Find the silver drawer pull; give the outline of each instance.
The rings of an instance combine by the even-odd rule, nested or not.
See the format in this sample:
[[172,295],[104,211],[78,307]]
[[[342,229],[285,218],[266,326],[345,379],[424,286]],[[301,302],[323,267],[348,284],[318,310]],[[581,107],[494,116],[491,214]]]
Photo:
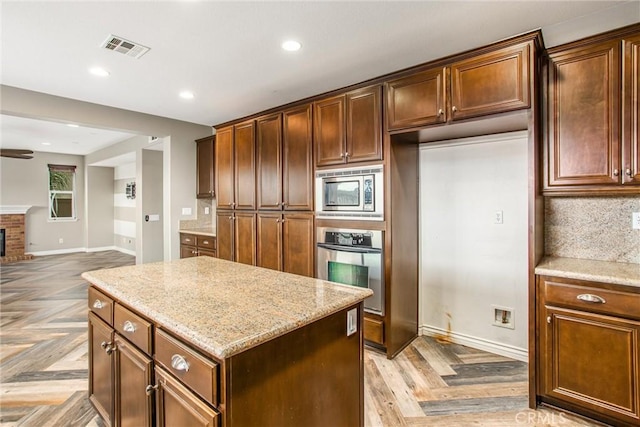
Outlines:
[[189,364],[183,356],[176,354],[174,354],[171,359],[171,364],[174,369],[187,372],[189,371]]
[[127,320],[128,321],[125,321],[123,325],[123,329],[125,332],[129,332],[131,333],[135,332],[137,328],[136,327],[132,322]]
[[203,244],[207,245],[210,243],[206,240],[202,242],[204,243]]
[[106,306],[106,302],[103,302],[98,299],[96,299],[93,304],[93,308],[97,309],[101,309],[105,307]]
[[148,396],[152,395],[154,391],[158,389],[160,387],[157,385],[147,385],[145,389],[145,392],[147,396]]
[[577,296],[577,299],[583,301],[587,302],[592,303],[604,304],[606,302],[605,299],[597,295],[591,294],[581,294]]

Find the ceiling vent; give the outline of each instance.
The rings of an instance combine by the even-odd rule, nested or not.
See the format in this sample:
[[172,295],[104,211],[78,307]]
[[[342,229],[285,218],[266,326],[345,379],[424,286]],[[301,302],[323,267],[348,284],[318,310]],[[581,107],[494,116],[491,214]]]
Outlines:
[[102,44],[101,47],[117,52],[121,53],[134,58],[138,59],[150,50],[150,48],[131,41],[115,35],[110,34]]

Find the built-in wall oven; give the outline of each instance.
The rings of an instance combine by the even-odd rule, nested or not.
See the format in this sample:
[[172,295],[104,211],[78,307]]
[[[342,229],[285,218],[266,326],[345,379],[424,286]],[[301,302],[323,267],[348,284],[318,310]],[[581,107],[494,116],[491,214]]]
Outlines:
[[371,289],[374,294],[364,301],[364,308],[367,312],[384,315],[383,231],[375,230],[364,230],[317,227],[317,277],[321,279]]

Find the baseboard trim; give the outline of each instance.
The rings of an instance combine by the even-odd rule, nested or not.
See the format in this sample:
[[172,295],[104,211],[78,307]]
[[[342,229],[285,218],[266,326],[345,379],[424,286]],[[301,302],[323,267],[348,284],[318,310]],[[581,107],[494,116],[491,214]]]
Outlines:
[[426,325],[422,325],[419,329],[420,335],[433,336],[447,336],[451,342],[473,348],[489,352],[514,359],[528,363],[528,351],[525,349],[493,341],[475,337],[460,333],[448,331],[437,327]]
[[107,247],[85,248],[74,248],[55,250],[32,252],[26,252],[26,254],[36,256],[40,256],[55,255],[76,253],[85,252],[99,252],[113,250],[129,255],[136,256],[136,252],[127,249],[114,246],[109,246]]

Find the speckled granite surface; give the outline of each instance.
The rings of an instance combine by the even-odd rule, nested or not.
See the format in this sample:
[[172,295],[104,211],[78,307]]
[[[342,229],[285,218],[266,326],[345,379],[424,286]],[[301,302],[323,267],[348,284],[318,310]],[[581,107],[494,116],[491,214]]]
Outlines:
[[617,284],[629,286],[640,287],[640,264],[611,262],[582,259],[555,257],[545,257],[538,265],[535,269],[535,274],[593,281],[607,283]]
[[634,196],[586,197],[549,197],[545,199],[545,254],[551,256],[633,263],[640,264],[640,230],[632,230],[632,212],[640,212],[640,196]]
[[270,340],[361,301],[372,294],[372,290],[353,287],[245,265],[209,257],[194,257],[168,262],[154,263],[85,272],[82,277],[165,328],[219,359],[223,359]]
[[216,237],[216,231],[209,227],[204,228],[184,229],[180,229],[179,232],[183,233],[187,233],[207,236]]

